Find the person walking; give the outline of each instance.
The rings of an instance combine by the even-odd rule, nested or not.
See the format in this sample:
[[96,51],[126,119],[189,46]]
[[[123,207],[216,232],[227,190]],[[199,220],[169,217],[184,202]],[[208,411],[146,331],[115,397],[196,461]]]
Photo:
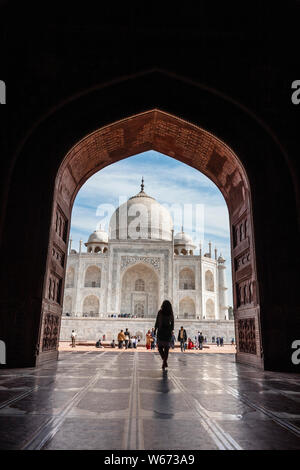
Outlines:
[[222,337],[220,337],[220,346],[223,347],[224,345],[224,338]]
[[121,349],[123,348],[123,343],[125,340],[125,336],[123,330],[121,330],[118,335],[118,348]]
[[201,331],[198,336],[199,351],[200,350],[204,349],[203,348],[204,337],[203,336]]
[[157,315],[154,331],[157,338],[158,348],[159,353],[162,359],[162,368],[163,370],[168,367],[168,363],[167,363],[170,346],[173,331],[174,327],[174,316],[172,306],[169,300],[164,300],[159,311]]
[[76,346],[76,338],[77,334],[76,334],[75,330],[72,330],[71,336],[72,348],[75,348]]
[[129,333],[128,329],[127,327],[124,333],[125,339],[125,349],[128,349],[130,338],[130,331]]
[[182,325],[181,327],[178,334],[178,341],[180,342],[181,352],[184,352],[185,350],[185,344],[187,340],[187,334],[185,329],[184,329]]
[[216,343],[219,348],[220,341],[218,336],[216,339]]

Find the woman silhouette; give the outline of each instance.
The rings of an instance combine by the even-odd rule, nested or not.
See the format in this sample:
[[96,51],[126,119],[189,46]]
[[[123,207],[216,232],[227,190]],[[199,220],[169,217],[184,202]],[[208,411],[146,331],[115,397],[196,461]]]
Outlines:
[[157,315],[155,326],[155,335],[157,335],[158,347],[159,352],[163,361],[162,366],[163,370],[168,367],[167,361],[170,347],[170,343],[172,338],[172,334],[174,327],[174,318],[172,306],[168,300],[164,300],[160,309]]

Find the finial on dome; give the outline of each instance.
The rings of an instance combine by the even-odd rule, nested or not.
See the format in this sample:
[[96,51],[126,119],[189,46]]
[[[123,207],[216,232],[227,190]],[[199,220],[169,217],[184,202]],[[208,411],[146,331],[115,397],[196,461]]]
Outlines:
[[184,229],[183,231],[183,224],[181,227],[181,231],[183,234]]
[[141,185],[141,191],[144,191],[144,179],[142,176]]

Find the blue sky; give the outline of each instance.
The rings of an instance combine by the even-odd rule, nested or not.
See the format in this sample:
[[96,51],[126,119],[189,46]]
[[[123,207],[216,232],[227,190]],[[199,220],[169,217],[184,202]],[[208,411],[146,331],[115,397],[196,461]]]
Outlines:
[[[232,304],[232,293],[229,219],[227,206],[221,193],[214,183],[197,170],[172,158],[154,151],[148,151],[120,161],[103,169],[92,176],[82,187],[78,193],[73,206],[71,225],[72,247],[78,250],[80,238],[86,242],[90,234],[100,226],[106,230],[112,210],[140,191],[141,178],[144,176],[145,192],[170,209],[172,214],[172,206],[179,210],[179,216],[173,217],[175,235],[184,224],[184,230],[191,235],[197,247],[195,254],[199,254],[199,242],[203,243],[203,253],[208,251],[208,242],[212,241],[212,249],[216,247],[226,260],[227,272],[228,298],[229,304]],[[196,219],[196,208],[201,217]]]

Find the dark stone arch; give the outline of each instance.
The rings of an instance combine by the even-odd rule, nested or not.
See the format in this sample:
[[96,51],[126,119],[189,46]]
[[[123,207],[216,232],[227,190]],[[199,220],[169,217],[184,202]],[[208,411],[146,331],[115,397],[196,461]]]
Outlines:
[[[53,320],[60,310],[59,302],[53,303],[51,312],[42,318],[45,269],[52,272],[51,285],[57,287],[57,302],[63,289],[65,261],[54,263],[48,255],[49,240],[54,192],[59,189],[55,186],[56,175],[64,157],[75,144],[87,134],[117,121],[157,107],[168,114],[199,126],[226,143],[238,157],[245,171],[251,192],[252,211],[248,219],[247,232],[256,236],[250,265],[255,260],[257,268],[257,280],[252,280],[254,305],[260,300],[260,317],[257,330],[262,339],[257,356],[264,367],[284,370],[295,369],[290,360],[291,346],[295,333],[299,330],[297,286],[299,254],[295,252],[287,264],[285,253],[278,252],[278,246],[296,246],[299,236],[296,190],[286,157],[271,135],[251,115],[223,97],[205,88],[159,72],[151,72],[115,83],[105,88],[100,87],[65,104],[39,125],[20,149],[9,180],[9,190],[4,201],[1,232],[3,259],[0,273],[3,292],[1,299],[0,324],[2,334],[7,346],[7,365],[32,365],[38,360],[54,359],[57,354],[55,348],[42,353],[40,349],[40,334],[43,329],[57,331],[57,326]],[[243,185],[235,182],[238,175],[234,172],[227,175],[224,183],[233,205],[237,204],[243,195]],[[58,210],[62,227],[62,238],[57,248],[64,253],[69,227],[69,207],[62,200]],[[207,170],[220,174],[224,171],[224,156],[221,151],[212,155]],[[36,249],[33,257],[23,259],[8,250],[10,245],[17,242],[23,254],[31,244]],[[248,277],[246,265],[238,274],[237,282],[242,283]],[[75,181],[79,188],[85,179],[77,180],[71,169],[69,179]],[[17,268],[23,283],[12,283]],[[26,227],[22,240],[17,240],[20,226]],[[172,149],[161,147],[161,151],[172,156]],[[274,291],[274,285],[281,285],[283,289]],[[238,256],[238,247],[234,247],[234,256]],[[55,346],[48,338],[45,344]],[[289,222],[278,224],[278,220],[285,220]],[[231,224],[231,230],[235,230],[235,224]],[[181,160],[191,164],[185,157]]]

